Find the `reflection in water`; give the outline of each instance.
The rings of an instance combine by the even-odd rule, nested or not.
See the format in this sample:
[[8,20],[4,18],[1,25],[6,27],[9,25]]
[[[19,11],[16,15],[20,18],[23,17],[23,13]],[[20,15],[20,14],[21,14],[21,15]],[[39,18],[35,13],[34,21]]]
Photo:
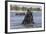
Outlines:
[[42,15],[40,12],[36,13],[32,13],[33,17],[34,25],[33,23],[24,25],[25,24],[22,24],[23,21],[25,17],[25,15],[15,15],[14,11],[13,13],[12,11],[10,14],[10,28],[12,29],[16,29],[27,28],[37,28],[41,27],[42,21],[42,17],[41,19]]

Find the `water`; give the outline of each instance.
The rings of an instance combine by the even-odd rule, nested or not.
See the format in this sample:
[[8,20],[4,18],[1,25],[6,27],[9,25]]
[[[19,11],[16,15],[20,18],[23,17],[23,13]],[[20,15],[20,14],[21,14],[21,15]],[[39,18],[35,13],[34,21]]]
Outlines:
[[[21,15],[20,17],[20,15],[16,15],[15,12],[10,12],[10,28],[13,29],[25,28],[34,28],[38,28],[42,26],[41,23],[42,25],[42,13],[41,12],[33,13],[35,12],[32,13],[33,15],[34,24],[22,25],[22,21],[24,20],[25,15]],[[29,27],[27,27],[27,26],[28,26]]]

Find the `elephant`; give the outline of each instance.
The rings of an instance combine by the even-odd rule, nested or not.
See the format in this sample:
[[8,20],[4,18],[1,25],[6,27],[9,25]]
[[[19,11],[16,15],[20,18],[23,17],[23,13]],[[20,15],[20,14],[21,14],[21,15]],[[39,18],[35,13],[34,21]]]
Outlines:
[[34,24],[33,20],[33,16],[31,10],[27,9],[27,14],[26,14],[24,19],[22,23],[23,24],[29,24],[33,23]]

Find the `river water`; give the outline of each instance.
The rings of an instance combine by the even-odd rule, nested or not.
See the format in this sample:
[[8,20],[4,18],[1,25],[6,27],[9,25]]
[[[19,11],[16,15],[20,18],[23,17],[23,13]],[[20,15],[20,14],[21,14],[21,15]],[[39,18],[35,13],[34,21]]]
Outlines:
[[32,15],[33,13],[33,18],[34,24],[31,24],[23,25],[22,22],[24,19],[25,15],[20,15],[22,16],[18,15],[15,15],[15,12],[10,12],[10,28],[12,29],[16,29],[27,28],[38,28],[42,26],[42,13],[40,12],[33,12]]

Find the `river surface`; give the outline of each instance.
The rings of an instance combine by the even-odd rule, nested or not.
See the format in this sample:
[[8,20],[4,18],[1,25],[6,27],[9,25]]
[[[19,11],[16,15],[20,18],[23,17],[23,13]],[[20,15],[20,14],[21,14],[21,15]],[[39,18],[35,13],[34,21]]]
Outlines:
[[34,24],[31,24],[23,25],[22,22],[24,19],[25,15],[15,15],[15,12],[10,12],[10,28],[12,29],[16,29],[27,28],[38,28],[42,26],[42,13],[40,12],[33,12],[32,15],[33,13],[33,18]]

